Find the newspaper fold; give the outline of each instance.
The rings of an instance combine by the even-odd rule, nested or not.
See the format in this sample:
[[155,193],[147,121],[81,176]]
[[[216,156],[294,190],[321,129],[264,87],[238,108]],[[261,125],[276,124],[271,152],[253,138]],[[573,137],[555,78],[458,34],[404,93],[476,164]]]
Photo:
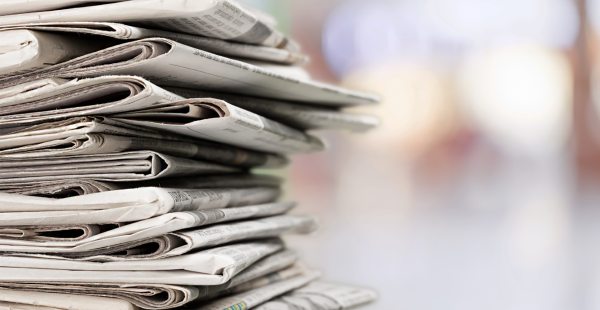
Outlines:
[[24,291],[9,289],[0,289],[0,309],[7,306],[7,310],[102,310],[110,309],[113,310],[138,310],[138,308],[127,301],[113,298],[90,296],[85,296],[63,293],[49,293]]
[[132,181],[153,179],[165,177],[204,175],[223,173],[233,173],[240,172],[240,169],[197,160],[175,157],[151,151],[132,151],[119,153],[69,156],[61,156],[46,158],[20,159],[3,159],[0,163],[0,184],[19,182],[37,182],[57,180],[68,178],[85,178],[103,181]]
[[107,225],[67,225],[45,226],[14,226],[0,227],[0,244],[2,239],[10,240],[29,241],[35,244],[40,242],[42,243],[55,241],[70,242],[79,241],[90,238],[103,232],[117,228],[119,224],[109,224]]
[[11,267],[0,267],[0,282],[17,282],[94,283],[167,284],[178,285],[218,285],[227,282],[234,276],[258,260],[283,249],[283,243],[278,239],[268,239],[266,240],[235,244],[169,258],[152,260],[96,263],[37,258],[7,257],[2,257],[2,265]]
[[303,271],[296,266],[292,266],[297,260],[297,254],[289,249],[265,257],[242,271],[224,284],[208,286],[190,286],[155,284],[122,284],[68,283],[42,282],[20,283],[6,283],[0,282],[0,288],[33,292],[64,293],[118,298],[129,302],[145,309],[166,309],[175,308],[186,304],[209,292],[214,292],[234,285],[241,285],[246,286],[250,283],[263,282],[267,279],[274,282],[286,279],[292,274]]
[[12,131],[11,126],[35,123],[72,117],[88,115],[110,114],[145,108],[158,104],[179,100],[184,98],[167,91],[141,78],[132,76],[104,76],[90,79],[73,80],[55,79],[38,81],[25,84],[22,88],[14,87],[6,92],[14,94],[0,99],[0,128],[4,128],[0,133]]
[[[266,69],[243,62],[223,57],[164,38],[151,38],[121,44],[34,72],[2,78],[0,80],[0,88],[6,88],[46,78],[96,77],[106,75],[132,75],[141,76],[158,85],[191,88],[199,88],[287,100],[334,106],[344,106],[372,104],[379,100],[376,96],[317,82],[285,76]],[[139,3],[145,1],[129,1],[125,3]]]
[[208,302],[204,304],[200,303],[200,304],[193,303],[187,306],[188,309],[193,310],[219,310],[242,309],[249,309],[254,308],[263,303],[285,293],[302,287],[317,279],[320,275],[320,273],[316,271],[309,271],[304,274],[286,280],[271,284],[242,293]]
[[[35,247],[21,247],[17,245],[10,248],[20,251],[31,249],[36,253],[8,252],[0,257],[0,266],[39,268],[38,265],[19,265],[19,259],[14,257],[23,257],[23,262],[29,264],[28,257],[47,259],[70,260],[74,264],[66,264],[61,267],[57,264],[55,269],[76,268],[80,264],[86,268],[90,268],[86,262],[98,262],[99,266],[103,262],[109,262],[151,260],[161,259],[183,255],[191,251],[243,240],[262,238],[272,238],[287,234],[304,234],[312,232],[316,229],[317,225],[315,218],[308,216],[279,215],[255,220],[248,220],[171,233],[150,238],[123,243],[119,243],[101,248],[97,245],[107,241],[85,243],[75,247],[61,247],[60,244],[54,243],[54,247],[43,245]],[[4,260],[9,261],[8,265],[4,265]],[[1,248],[8,248],[6,245]]]
[[348,130],[360,132],[375,128],[379,123],[379,119],[373,116],[353,113],[342,112],[334,108],[319,107],[269,99],[209,91],[172,87],[165,87],[166,90],[186,98],[214,98],[222,100],[243,109],[290,126],[296,128],[306,130],[318,129],[335,130]]
[[[56,22],[54,23],[34,23],[0,27],[0,31],[8,31],[22,29],[44,32],[76,33],[81,34],[97,35],[122,40],[133,40],[158,37],[165,38],[202,50],[224,56],[238,57],[285,64],[300,64],[306,62],[308,58],[300,52],[272,47],[249,44],[244,44],[207,37],[154,29],[143,28],[119,23],[101,22]],[[0,3],[0,12],[2,9],[2,3]],[[0,36],[5,36],[1,32]]]
[[[101,233],[102,226],[110,225],[66,225],[44,226],[0,226],[0,252],[27,252],[31,253],[40,252],[81,252],[104,248],[139,241],[147,242],[151,238],[190,228],[204,226],[217,223],[276,215],[286,213],[294,207],[294,203],[273,203],[252,206],[171,213],[121,226],[112,225],[112,229],[106,229]],[[66,237],[70,236],[66,233],[52,239],[47,237],[34,239],[28,235],[37,237],[36,232],[41,231],[58,231],[63,228],[70,229],[88,226],[96,230],[96,234],[83,235],[75,240]],[[19,231],[22,231],[22,236],[17,236]],[[11,237],[6,236],[11,233]]]
[[0,226],[12,226],[35,225],[47,226],[53,225],[90,224],[104,224],[134,222],[173,212],[193,211],[222,208],[253,205],[272,202],[277,199],[281,189],[270,187],[224,188],[196,189],[188,189],[145,187],[112,191],[58,199],[52,198],[0,193]]
[[50,66],[70,60],[83,55],[97,51],[110,46],[118,44],[118,41],[106,38],[98,38],[82,37],[75,34],[59,34],[53,33],[24,30],[12,30],[0,32],[0,76],[11,74],[21,74],[42,69]]
[[241,109],[222,100],[207,98],[205,99],[191,99],[169,103],[143,110],[118,114],[113,116],[121,121],[133,125],[151,128],[183,135],[224,143],[255,150],[279,153],[292,153],[324,150],[324,143],[320,139],[282,124],[272,121],[254,113]]
[[255,309],[260,310],[337,310],[350,308],[371,302],[377,299],[377,293],[369,289],[354,287],[346,285],[328,283],[316,281],[304,287],[293,291],[273,300],[266,302]]
[[227,174],[225,175],[201,176],[178,178],[170,178],[131,182],[122,182],[116,183],[96,181],[87,179],[72,179],[37,182],[13,183],[0,185],[0,192],[27,195],[53,197],[66,197],[131,188],[150,187],[185,188],[189,189],[196,188],[218,188],[226,187],[230,188],[253,187],[278,187],[282,184],[282,180],[276,177],[266,175],[244,174]]
[[[269,21],[264,18],[265,13],[255,14],[255,9],[249,9],[232,0],[198,0],[194,1],[172,0],[136,0],[72,8],[54,11],[44,11],[5,16],[0,17],[0,25],[23,24],[34,22],[124,22],[128,23],[135,22],[150,28],[156,28],[197,35],[253,44],[283,48],[296,48],[283,35],[273,28]],[[24,9],[28,11],[41,6]],[[63,5],[58,5],[53,8],[65,7]],[[25,11],[14,8],[14,11]],[[21,7],[27,5],[22,3]]]

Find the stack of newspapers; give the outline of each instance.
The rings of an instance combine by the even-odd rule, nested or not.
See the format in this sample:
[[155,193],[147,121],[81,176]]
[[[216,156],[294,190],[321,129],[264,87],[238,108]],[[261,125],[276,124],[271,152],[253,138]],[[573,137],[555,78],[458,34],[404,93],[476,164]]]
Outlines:
[[282,179],[252,170],[285,167],[291,154],[324,150],[324,141],[306,132],[325,130],[365,131],[378,125],[376,117],[346,112],[341,108],[377,103],[375,96],[312,81],[300,65],[307,60],[295,43],[275,29],[274,19],[263,12],[232,0],[0,0],[0,309],[81,310],[162,309],[178,308],[208,310],[245,309],[277,310],[290,309],[325,310],[356,306],[375,300],[376,294],[369,289],[320,281],[320,272],[298,263],[298,254],[284,245],[281,235],[312,233],[318,226],[314,216],[289,214],[295,203],[279,202]]

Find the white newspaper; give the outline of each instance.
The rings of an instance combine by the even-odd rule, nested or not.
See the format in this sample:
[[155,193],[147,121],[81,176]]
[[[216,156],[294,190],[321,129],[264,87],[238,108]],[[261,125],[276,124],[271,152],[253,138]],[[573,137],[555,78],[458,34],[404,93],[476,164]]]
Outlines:
[[90,37],[84,37],[72,34],[62,34],[24,30],[12,30],[0,32],[0,76],[11,74],[21,74],[38,70],[73,59],[80,56],[97,51],[115,44],[118,41],[99,38],[95,40]]
[[31,73],[12,76],[0,79],[0,89],[45,78],[55,78],[90,77],[108,75],[132,75],[141,76],[158,85],[191,88],[199,88],[271,98],[332,106],[347,106],[373,104],[379,100],[376,96],[313,81],[293,78],[254,65],[220,56],[164,38],[153,38],[139,40],[118,45]]
[[87,179],[68,179],[31,183],[13,183],[0,185],[0,192],[27,195],[51,197],[59,198],[103,192],[124,189],[144,187],[191,188],[221,188],[226,187],[230,188],[251,187],[271,187],[278,188],[282,183],[282,179],[272,176],[267,175],[245,174],[228,174],[224,175],[202,176],[179,178],[171,178],[132,182],[118,182],[120,183],[96,181]]
[[90,296],[84,296],[60,293],[50,293],[23,291],[10,289],[0,289],[0,309],[5,310],[100,310],[136,310],[140,309],[127,301],[113,298]]
[[[58,242],[54,242],[50,245],[40,244],[40,246],[2,246],[3,249],[16,250],[20,252],[7,252],[5,257],[0,257],[0,266],[10,266],[3,264],[5,260],[11,261],[12,266],[20,266],[17,258],[6,258],[10,256],[45,258],[64,260],[70,260],[75,263],[61,268],[76,268],[78,262],[85,266],[85,262],[109,262],[151,260],[180,256],[191,251],[244,240],[262,238],[272,238],[287,234],[307,234],[317,229],[317,223],[315,218],[308,216],[279,215],[255,220],[248,220],[211,226],[204,228],[196,228],[135,241],[115,244],[114,240],[84,243],[75,247],[63,246]],[[100,247],[103,242],[115,245]],[[20,251],[34,252],[38,253],[24,253]]]
[[31,83],[27,84],[17,93],[18,86],[13,87],[8,91],[15,94],[0,99],[0,133],[13,130],[11,126],[21,125],[78,116],[110,114],[145,108],[158,104],[180,100],[184,98],[169,92],[139,77],[127,76],[103,76],[98,78],[77,80],[66,80],[54,79],[43,84],[44,87],[34,88],[28,87]]
[[100,3],[105,2],[112,2],[125,1],[123,0],[54,0],[50,1],[46,0],[4,0],[0,2],[0,16],[24,13],[59,9],[71,6],[96,2]]
[[54,198],[36,197],[21,195],[0,193],[0,226],[44,225],[103,224],[132,222],[147,219],[172,212],[194,211],[221,208],[253,205],[272,202],[281,194],[279,188],[267,187],[194,189],[145,187],[145,188],[126,189],[58,199]]
[[255,150],[279,153],[292,153],[318,151],[325,149],[324,142],[318,138],[274,121],[265,118],[259,115],[242,109],[218,99],[206,98],[208,99],[191,99],[174,102],[139,111],[130,112],[114,115],[123,122],[134,125],[151,128],[183,135],[224,143]]
[[[239,43],[201,36],[154,29],[142,28],[118,23],[100,22],[59,22],[55,23],[34,23],[22,25],[0,27],[0,31],[7,32],[12,30],[23,29],[37,31],[41,32],[44,31],[98,35],[121,40],[133,40],[158,37],[165,38],[202,50],[224,56],[237,57],[248,59],[253,59],[270,62],[288,64],[302,64],[308,60],[307,56],[295,51],[273,47]],[[0,32],[0,38],[6,35]],[[1,11],[2,2],[0,2],[0,9]],[[0,47],[4,43],[0,43]]]
[[55,11],[36,12],[0,17],[0,25],[21,24],[35,22],[124,22],[128,23],[135,22],[150,28],[159,28],[179,32],[198,35],[246,43],[285,48],[293,48],[292,44],[266,20],[262,17],[266,13],[257,14],[233,0],[197,0],[193,1],[171,0],[136,0],[66,9]]
[[173,177],[216,174],[236,173],[241,172],[240,168],[231,167],[197,160],[170,156],[150,151],[133,151],[118,153],[69,156],[60,156],[45,158],[19,159],[3,159],[0,163],[0,185],[15,182],[36,182],[58,180],[68,178],[85,178],[103,181],[129,181],[146,180],[167,177]]
[[320,275],[320,273],[315,271],[309,271],[304,274],[279,282],[268,285],[242,293],[208,302],[207,304],[187,308],[193,310],[219,310],[242,309],[249,309],[254,308],[280,295],[304,286],[317,279]]
[[263,241],[256,241],[229,245],[169,258],[138,261],[109,262],[99,263],[37,258],[13,257],[2,257],[2,265],[11,267],[0,267],[0,282],[48,282],[93,283],[169,284],[178,285],[217,285],[225,283],[244,269],[260,259],[283,249],[283,243],[277,239],[268,239]]
[[[286,213],[294,207],[295,203],[271,203],[251,206],[169,213],[152,218],[121,226],[112,224],[112,227],[104,227],[109,225],[62,225],[46,226],[42,225],[32,226],[0,226],[0,252],[79,252],[92,250],[144,240],[189,228],[204,226],[212,224],[237,220],[271,216]],[[77,231],[77,238],[73,238],[68,234],[50,234],[46,232],[69,231],[73,234]]]
[[274,282],[282,279],[298,269],[294,264],[297,260],[297,254],[289,249],[268,256],[254,263],[227,282],[221,285],[201,286],[191,286],[156,284],[122,284],[72,283],[42,282],[20,283],[0,282],[0,288],[35,292],[64,293],[111,297],[125,300],[145,309],[166,309],[175,308],[196,300],[201,296],[205,296],[210,292],[216,292],[231,287],[233,283],[244,286],[248,281],[257,282],[261,279],[270,279]]
[[312,106],[283,101],[261,98],[193,89],[170,87],[165,87],[168,91],[187,98],[214,98],[222,100],[243,109],[282,123],[298,129],[311,130],[315,129],[330,130],[349,130],[359,132],[365,131],[373,128],[379,125],[379,119],[373,116],[339,111],[338,109]]

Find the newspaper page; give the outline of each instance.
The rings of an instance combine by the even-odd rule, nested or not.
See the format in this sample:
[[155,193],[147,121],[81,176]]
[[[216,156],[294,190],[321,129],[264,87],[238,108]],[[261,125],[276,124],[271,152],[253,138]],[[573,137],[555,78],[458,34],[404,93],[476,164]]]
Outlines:
[[[85,243],[75,247],[60,247],[60,244],[55,243],[51,246],[44,246],[30,247],[16,245],[12,246],[2,246],[2,248],[9,248],[20,252],[5,252],[6,255],[60,259],[86,262],[107,262],[153,260],[183,255],[197,249],[211,247],[228,243],[251,239],[278,237],[285,234],[304,234],[312,232],[317,228],[316,220],[312,217],[303,216],[279,215],[256,220],[249,220],[194,229],[183,232],[177,232],[129,242],[115,244],[111,246],[99,247],[102,242]],[[22,253],[30,249],[35,253]]]
[[263,303],[280,295],[298,288],[302,287],[315,280],[320,276],[320,273],[315,271],[309,271],[302,275],[297,276],[290,279],[275,283],[246,292],[208,302],[204,305],[189,307],[192,310],[221,310],[238,309],[249,309],[254,308]]
[[280,272],[287,274],[291,273],[287,269],[296,262],[297,256],[293,251],[285,250],[268,256],[258,261],[235,276],[225,284],[208,286],[190,286],[155,284],[114,284],[108,283],[104,284],[90,283],[33,282],[21,283],[0,282],[0,288],[35,292],[58,293],[64,293],[119,298],[145,309],[168,309],[175,308],[196,300],[208,291],[213,292],[226,288],[232,283],[244,283],[252,280],[266,278],[284,280],[277,276]]
[[[279,153],[292,153],[318,151],[324,149],[324,142],[318,138],[274,121],[265,118],[259,115],[242,109],[221,100],[208,98],[206,99],[191,99],[175,102],[144,110],[118,114],[114,116],[124,122],[134,125],[148,127],[183,135],[225,143],[256,150]],[[208,114],[209,110],[219,117],[202,117],[201,114]]]
[[[8,309],[13,310],[22,309],[18,307],[29,306],[38,307],[39,310],[57,309],[66,310],[104,310],[108,309],[115,310],[138,310],[137,307],[126,301],[112,298],[91,296],[84,296],[69,294],[54,293],[32,292],[25,291],[0,289],[0,300],[4,305],[9,304]],[[23,308],[23,310],[31,310],[37,308]]]
[[122,223],[138,221],[169,213],[253,205],[272,202],[276,200],[280,194],[280,189],[271,187],[225,188],[199,189],[184,189],[147,187],[112,191],[58,199],[52,198],[0,193],[0,226],[44,225],[101,224]]
[[88,36],[84,37],[74,34],[65,33],[65,34],[32,31],[23,29],[21,30],[0,31],[0,76],[11,74],[21,74],[38,70],[49,67],[55,64],[64,62],[86,54],[94,52],[110,46],[118,44],[116,40],[102,37],[95,39]]
[[133,188],[148,187],[187,188],[217,188],[270,187],[279,188],[282,183],[282,179],[268,175],[246,174],[227,174],[225,175],[197,176],[193,177],[173,178],[158,179],[146,181],[130,182],[120,182],[120,183],[96,181],[87,179],[67,179],[33,183],[13,183],[0,185],[0,192],[27,195],[60,198],[65,197],[85,195],[102,192]]
[[[201,36],[154,29],[150,29],[132,26],[119,23],[99,22],[60,22],[56,23],[33,23],[14,26],[0,27],[0,31],[4,32],[23,29],[35,31],[44,31],[68,33],[74,33],[90,35],[96,35],[123,40],[133,40],[158,37],[165,38],[199,49],[212,53],[224,56],[237,57],[247,59],[253,59],[268,62],[299,65],[306,62],[308,57],[297,51],[273,47],[239,43]],[[0,37],[5,36],[0,32]],[[0,3],[0,11],[2,4]]]
[[0,257],[0,278],[0,282],[54,282],[77,283],[117,283],[150,284],[158,283],[176,285],[219,285],[228,281],[234,276],[245,268],[258,260],[283,249],[283,243],[277,239],[235,244],[163,259],[115,262],[106,262],[100,263],[25,257],[5,256]]
[[321,129],[322,130],[349,130],[357,132],[362,132],[374,128],[379,125],[379,119],[375,116],[352,113],[342,112],[337,109],[311,106],[282,101],[246,96],[195,89],[191,89],[171,87],[165,87],[168,91],[187,98],[213,98],[225,101],[233,105],[251,112],[255,113],[298,129],[309,130]]
[[373,104],[379,100],[376,96],[350,90],[335,86],[308,80],[302,80],[282,75],[266,69],[243,62],[223,57],[164,38],[150,38],[118,45],[31,73],[0,79],[0,89],[44,78],[57,78],[90,77],[106,75],[134,75],[141,76],[161,86],[210,89],[225,92],[237,93],[278,99],[333,106],[347,106]]
[[68,178],[84,178],[102,181],[130,181],[154,179],[164,177],[170,177],[234,173],[241,173],[241,168],[232,167],[191,159],[175,157],[151,151],[132,151],[119,153],[69,156],[58,156],[49,158],[15,159],[0,161],[0,184],[16,182],[37,182]]
[[185,142],[154,139],[148,138],[130,137],[99,133],[90,133],[51,141],[3,150],[0,150],[0,159],[21,159],[60,156],[90,155],[143,150],[153,151],[181,158],[196,159],[226,165],[250,168],[256,167],[267,168],[277,168],[285,166],[288,162],[287,158],[279,155],[247,150],[219,143],[210,142],[197,139],[193,142]]
[[[144,240],[189,228],[204,226],[217,223],[270,216],[286,213],[294,207],[295,203],[271,203],[244,207],[238,207],[171,213],[148,219],[125,225],[109,224],[105,225],[91,224],[86,225],[20,226],[0,226],[0,252],[78,252],[104,248],[121,244],[126,244],[136,241]],[[65,231],[57,237],[44,232],[59,232]]]
[[158,104],[170,102],[183,99],[184,98],[169,92],[139,77],[129,76],[103,76],[98,78],[67,81],[57,86],[39,88],[0,99],[0,128],[3,128],[1,132],[13,130],[4,128],[19,125],[29,124],[72,117],[90,115],[109,114],[145,108]]
[[34,22],[122,22],[129,23],[134,22],[149,28],[155,28],[246,43],[283,48],[295,48],[285,36],[273,28],[271,24],[262,18],[265,13],[258,15],[240,5],[235,0],[200,0],[192,1],[170,0],[136,0],[65,9],[56,11],[47,11],[5,16],[0,16],[0,25],[24,24]]
[[315,281],[304,287],[270,301],[256,308],[258,310],[295,310],[299,309],[312,310],[337,310],[351,308],[377,300],[377,293],[372,290],[368,289],[338,284]]
[[0,4],[0,16],[24,13],[59,9],[80,4],[86,4],[95,2],[100,3],[124,1],[125,0],[55,0],[51,1],[45,0],[3,0]]

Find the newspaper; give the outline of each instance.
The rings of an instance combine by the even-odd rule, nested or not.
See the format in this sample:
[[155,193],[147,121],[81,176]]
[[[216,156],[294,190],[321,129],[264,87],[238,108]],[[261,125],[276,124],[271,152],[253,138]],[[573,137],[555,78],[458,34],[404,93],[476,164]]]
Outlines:
[[[0,252],[78,252],[94,250],[122,244],[128,244],[135,241],[145,241],[150,238],[159,236],[189,228],[204,226],[211,224],[243,219],[255,218],[276,215],[286,213],[294,207],[295,203],[271,203],[244,207],[240,207],[171,213],[148,219],[125,225],[63,225],[45,226],[41,225],[35,226],[0,226]],[[60,232],[61,230],[67,232],[50,234],[43,232]]]
[[87,178],[102,181],[132,181],[153,179],[165,177],[171,177],[234,173],[241,172],[240,168],[235,168],[207,162],[170,156],[150,151],[132,151],[119,153],[69,156],[59,156],[47,158],[19,159],[3,159],[0,163],[0,184],[16,182],[37,182],[57,180],[67,178]]
[[221,208],[253,205],[272,202],[277,199],[281,189],[270,187],[226,188],[198,189],[187,189],[147,187],[143,188],[126,189],[58,199],[52,198],[0,193],[0,226],[44,225],[101,224],[122,223],[138,221],[173,212],[194,211]]
[[257,307],[256,310],[334,310],[345,309],[358,306],[367,303],[372,302],[377,299],[377,293],[369,289],[354,287],[346,285],[337,284],[315,281],[304,287],[293,291]]
[[64,310],[138,310],[138,308],[125,300],[103,297],[72,295],[74,294],[53,293],[33,292],[9,289],[11,290],[0,289],[0,309],[5,310],[51,310],[55,309]]
[[[346,106],[372,104],[379,100],[376,96],[308,80],[302,80],[282,75],[266,69],[243,62],[223,57],[164,38],[149,38],[121,44],[34,72],[7,77],[0,79],[0,89],[45,78],[59,78],[90,77],[108,75],[132,75],[143,76],[157,85],[190,88],[199,88],[309,103],[333,106]],[[145,1],[130,1],[125,3],[140,3]]]
[[257,114],[241,109],[222,100],[207,98],[205,99],[191,99],[174,102],[139,111],[135,111],[114,115],[114,117],[129,124],[161,130],[183,135],[230,144],[241,147],[262,151],[280,153],[294,153],[324,150],[324,142],[318,138],[274,121],[265,118]]
[[262,98],[245,96],[194,89],[189,89],[173,87],[165,87],[168,91],[187,98],[214,98],[226,101],[231,104],[243,109],[296,128],[306,130],[318,129],[337,130],[349,130],[359,132],[366,131],[379,125],[379,119],[374,116],[343,112],[333,108],[318,107]]
[[279,187],[283,181],[279,178],[267,175],[243,174],[225,174],[227,175],[200,176],[181,178],[169,178],[135,182],[122,182],[116,183],[96,181],[87,179],[72,179],[60,180],[32,183],[12,183],[0,185],[0,192],[9,193],[60,198],[123,189],[145,187],[189,188],[212,188],[227,187],[231,188],[250,187]]
[[197,299],[208,291],[213,292],[228,286],[232,283],[244,284],[249,281],[254,281],[267,278],[275,281],[285,279],[280,274],[290,275],[289,269],[297,270],[297,266],[289,267],[298,259],[294,251],[285,250],[268,256],[258,261],[242,271],[224,284],[208,286],[190,286],[155,284],[121,284],[71,283],[42,282],[20,283],[0,283],[0,288],[14,289],[18,290],[36,292],[63,293],[110,297],[122,299],[145,309],[167,309],[179,307]]
[[[8,249],[15,252],[4,252],[5,256],[33,257],[58,259],[79,262],[106,262],[153,260],[183,255],[191,251],[243,240],[275,237],[285,234],[306,234],[314,231],[317,226],[316,221],[313,217],[303,216],[280,215],[254,220],[249,220],[212,226],[205,228],[190,229],[182,232],[177,232],[124,243],[114,243],[115,239],[85,242],[74,247],[69,245],[61,246],[60,242],[55,242],[49,245],[41,243],[35,246],[23,246],[17,245],[2,246],[2,249]],[[71,269],[78,265],[66,265]],[[100,247],[103,243],[112,245]],[[19,262],[13,262],[17,268]]]
[[109,114],[145,108],[158,104],[184,99],[179,96],[164,90],[141,78],[132,76],[103,76],[98,78],[77,80],[66,80],[54,79],[50,82],[46,82],[44,87],[36,88],[26,87],[20,92],[16,92],[14,87],[8,91],[17,94],[0,99],[0,124],[1,132],[16,130],[9,127],[71,117],[89,115]]
[[279,282],[228,297],[223,298],[212,301],[204,305],[187,306],[189,310],[218,310],[241,309],[249,309],[254,308],[267,301],[285,293],[304,286],[320,277],[320,273],[315,271],[309,271],[304,274]]
[[16,148],[0,150],[0,159],[20,159],[59,156],[88,155],[101,154],[129,151],[145,150],[159,152],[163,154],[183,158],[197,159],[226,165],[246,167],[278,168],[286,165],[288,161],[285,157],[278,155],[246,150],[224,144],[209,142],[197,139],[193,142],[172,141],[146,138],[121,136],[101,133],[89,133]]
[[234,276],[258,260],[283,249],[283,243],[278,239],[268,239],[266,240],[235,244],[163,259],[99,263],[24,257],[1,257],[1,265],[6,267],[0,267],[0,282],[22,282],[99,283],[161,284],[182,285],[219,285],[228,281]]
[[90,37],[84,37],[73,34],[62,34],[24,30],[12,30],[0,32],[0,76],[11,74],[20,74],[42,69],[58,63],[64,62],[86,54],[94,52],[113,45],[117,45],[117,40],[100,38],[94,39]]
[[[41,32],[42,31],[96,35],[123,40],[133,40],[158,37],[165,38],[199,49],[216,54],[224,56],[237,57],[248,59],[253,59],[270,62],[286,64],[301,64],[307,61],[308,57],[297,51],[265,46],[250,44],[244,44],[201,36],[154,29],[150,29],[132,26],[119,23],[99,22],[59,22],[57,23],[34,23],[22,25],[4,27],[0,27],[0,31],[8,31],[20,29],[32,30]],[[3,5],[0,1],[0,10]],[[0,36],[4,36],[1,32]]]
[[86,4],[94,2],[112,2],[125,1],[123,0],[55,0],[51,1],[43,0],[5,0],[0,3],[0,16],[32,12],[50,10],[58,9],[81,4]]
[[[36,12],[0,17],[0,25],[24,24],[34,22],[123,22],[128,23],[135,22],[144,26],[209,37],[246,43],[283,48],[296,48],[281,33],[274,29],[269,20],[264,19],[265,13],[255,14],[255,10],[250,10],[232,0],[198,0],[194,1],[168,0],[136,0],[66,9],[55,11],[48,11]],[[25,3],[21,3],[20,7],[28,5]],[[25,10],[31,11],[33,7]]]

